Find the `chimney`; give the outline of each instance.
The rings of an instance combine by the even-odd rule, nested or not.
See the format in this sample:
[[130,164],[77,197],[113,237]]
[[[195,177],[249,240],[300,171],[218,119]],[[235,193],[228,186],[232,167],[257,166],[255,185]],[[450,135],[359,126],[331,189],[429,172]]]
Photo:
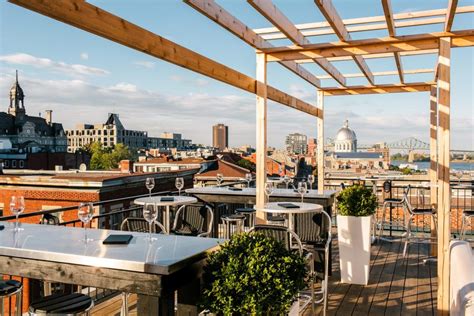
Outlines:
[[133,162],[129,160],[121,160],[119,164],[120,168],[120,171],[123,173],[132,173],[133,169]]
[[54,111],[50,110],[46,110],[45,112],[46,114],[45,119],[47,124],[51,126],[53,122],[52,121],[52,112]]

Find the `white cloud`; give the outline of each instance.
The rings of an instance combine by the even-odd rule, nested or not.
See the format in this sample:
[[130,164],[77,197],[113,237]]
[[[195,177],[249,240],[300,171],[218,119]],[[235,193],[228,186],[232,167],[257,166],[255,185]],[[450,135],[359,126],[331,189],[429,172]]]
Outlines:
[[[137,86],[132,84],[126,83],[121,82],[108,88],[108,89],[113,91],[128,92],[137,92]],[[107,92],[107,89],[106,90]]]
[[88,60],[89,58],[89,57],[88,53],[84,52],[80,54],[80,58],[84,60]]
[[42,58],[23,53],[18,53],[16,54],[6,55],[0,56],[0,60],[8,64],[12,64],[21,65],[31,66],[37,68],[48,69],[52,71],[59,72],[65,74],[74,76],[97,75],[106,75],[110,73],[103,69],[92,67],[87,66],[79,64],[68,64],[64,62],[60,61],[54,61],[50,59],[46,58]]
[[133,64],[137,66],[143,67],[149,69],[151,69],[155,67],[155,62],[147,61],[134,61]]

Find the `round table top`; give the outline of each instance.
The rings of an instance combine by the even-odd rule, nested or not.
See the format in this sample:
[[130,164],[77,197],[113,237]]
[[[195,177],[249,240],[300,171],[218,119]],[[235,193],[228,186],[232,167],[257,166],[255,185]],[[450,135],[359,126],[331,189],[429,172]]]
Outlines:
[[[140,205],[150,204],[154,204],[160,206],[171,206],[189,204],[196,203],[197,201],[198,200],[194,197],[186,196],[154,196],[150,197],[146,197],[140,198],[134,200],[134,203]],[[162,198],[173,198],[173,201],[161,201]]]
[[266,212],[273,213],[294,214],[298,214],[315,212],[323,210],[323,206],[318,204],[311,203],[291,202],[287,203],[299,206],[298,208],[286,208],[280,205],[286,203],[282,202],[272,202],[270,203],[266,203],[264,208],[259,210]]

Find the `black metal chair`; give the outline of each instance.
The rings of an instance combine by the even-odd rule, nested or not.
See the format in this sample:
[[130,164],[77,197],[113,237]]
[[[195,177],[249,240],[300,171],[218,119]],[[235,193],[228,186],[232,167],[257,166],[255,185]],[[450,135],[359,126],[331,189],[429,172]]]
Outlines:
[[22,294],[23,286],[21,282],[14,280],[0,280],[0,315],[6,315],[4,308],[4,300],[11,297],[15,296],[16,301],[16,305],[15,316],[22,316]]
[[94,305],[92,298],[86,295],[77,293],[73,293],[71,294],[57,294],[46,296],[30,304],[29,311],[29,315],[61,315],[65,316],[82,315],[90,315],[90,312]]
[[212,208],[208,205],[183,205],[177,210],[174,221],[173,227],[171,230],[172,233],[177,235],[194,236],[203,237],[207,237],[211,236],[214,219],[214,214]]
[[464,210],[462,214],[462,218],[460,238],[461,240],[465,239],[465,236],[466,226],[470,225],[472,229],[471,221],[473,217],[474,219],[474,209],[470,209],[472,210]]
[[321,280],[321,290],[315,293],[323,296],[318,300],[314,303],[319,303],[323,302],[325,312],[327,308],[327,294],[329,273],[330,249],[332,237],[331,234],[331,217],[326,211],[322,210],[320,211],[295,215],[295,232],[299,237],[304,248],[313,254],[315,276]]
[[[120,227],[120,230],[124,231],[139,232],[143,232],[148,233],[149,231],[149,223],[143,218],[128,217],[123,220]],[[164,233],[165,229],[163,225],[157,221],[156,220],[152,226],[153,233]]]
[[[387,223],[385,220],[387,207],[390,210],[394,206],[400,206],[406,209],[407,207],[406,203],[409,199],[404,197],[408,197],[411,188],[409,184],[403,189],[403,198],[386,198],[383,203],[382,210],[382,214],[381,219],[377,220],[377,225],[379,230],[378,239],[383,239],[382,235],[386,224],[391,228],[395,225],[392,218],[392,214],[390,214],[390,219]],[[385,192],[390,192],[392,188],[391,186],[391,182],[385,180],[383,187]],[[405,222],[406,224],[406,219]]]
[[[265,236],[273,238],[282,243],[287,250],[291,251],[296,250],[300,255],[305,257],[309,271],[310,271],[308,281],[309,290],[310,294],[300,293],[299,299],[306,298],[306,300],[302,306],[300,306],[300,310],[304,310],[310,303],[311,305],[312,316],[315,314],[314,303],[315,305],[315,297],[314,282],[315,278],[314,271],[314,260],[312,252],[308,251],[302,247],[303,245],[298,235],[287,227],[276,225],[257,225],[250,230],[250,231],[264,234]],[[325,309],[324,314],[325,316]]]
[[[409,244],[413,242],[420,243],[436,243],[436,240],[431,240],[435,238],[429,237],[424,238],[418,237],[414,237],[411,230],[411,224],[413,219],[418,216],[432,216],[435,224],[435,231],[437,228],[437,224],[436,209],[432,208],[413,208],[409,200],[408,194],[409,190],[404,193],[404,198],[403,198],[406,211],[407,212],[405,224],[405,228],[406,232],[405,237],[405,243],[403,253],[404,258],[408,249]],[[410,241],[414,239],[416,241]]]

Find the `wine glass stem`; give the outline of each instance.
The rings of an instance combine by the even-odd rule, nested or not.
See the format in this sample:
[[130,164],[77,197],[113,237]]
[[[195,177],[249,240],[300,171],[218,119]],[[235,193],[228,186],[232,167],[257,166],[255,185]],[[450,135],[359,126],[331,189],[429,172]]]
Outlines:
[[149,239],[151,243],[152,237],[152,222],[149,222]]
[[16,214],[16,220],[15,229],[16,231],[19,230],[19,214]]
[[181,189],[178,189],[178,194],[180,197],[180,193]]
[[301,194],[301,203],[303,203],[303,194]]
[[86,224],[84,224],[84,242],[87,243],[87,231]]
[[151,193],[152,189],[149,189],[149,195],[151,198]]

